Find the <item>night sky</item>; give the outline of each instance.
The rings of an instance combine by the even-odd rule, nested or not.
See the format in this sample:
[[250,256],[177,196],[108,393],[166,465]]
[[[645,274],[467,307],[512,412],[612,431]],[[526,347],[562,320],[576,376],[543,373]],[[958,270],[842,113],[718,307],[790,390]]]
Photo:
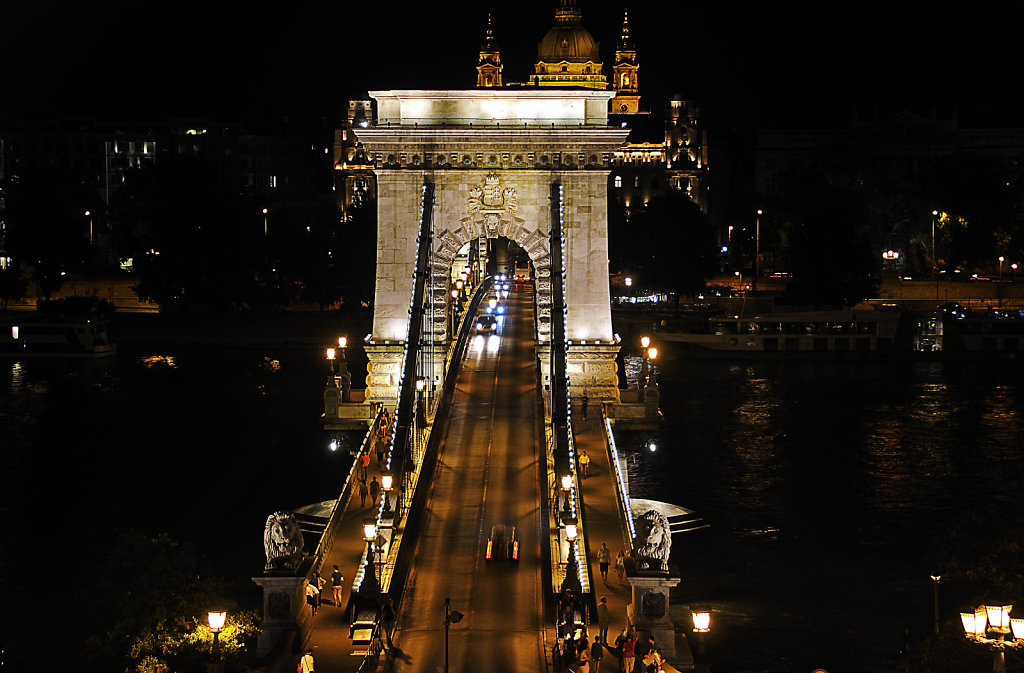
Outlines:
[[[474,85],[476,55],[489,4],[476,2],[286,2],[261,10],[257,4],[214,2],[202,3],[103,3],[5,2],[0,10],[2,72],[0,114],[35,113],[108,116],[123,119],[193,115],[239,118],[254,114],[331,116],[341,100],[373,88],[462,88]],[[881,2],[749,3],[640,1],[631,3],[631,22],[639,50],[642,93],[654,99],[677,93],[704,101],[720,118],[739,119],[753,110],[793,110],[854,104],[958,101],[961,106],[1001,109],[1021,103],[1021,92],[1015,16],[1021,11],[1021,2],[996,4],[1002,12],[962,4],[953,12],[937,4]],[[555,0],[533,0],[493,5],[507,80],[523,81],[536,54],[536,44],[553,22]],[[622,17],[623,4],[581,0],[585,24],[599,42],[607,68]],[[901,7],[914,4],[921,15]]]

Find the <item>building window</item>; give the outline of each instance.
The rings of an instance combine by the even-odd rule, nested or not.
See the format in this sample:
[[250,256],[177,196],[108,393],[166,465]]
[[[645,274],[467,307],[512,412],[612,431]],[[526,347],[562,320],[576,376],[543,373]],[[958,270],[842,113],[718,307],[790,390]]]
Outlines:
[[276,188],[277,186],[277,179],[275,175],[270,175],[268,181],[268,186],[271,188]]
[[617,188],[622,188],[622,177],[618,175],[617,174],[614,178],[614,187]]

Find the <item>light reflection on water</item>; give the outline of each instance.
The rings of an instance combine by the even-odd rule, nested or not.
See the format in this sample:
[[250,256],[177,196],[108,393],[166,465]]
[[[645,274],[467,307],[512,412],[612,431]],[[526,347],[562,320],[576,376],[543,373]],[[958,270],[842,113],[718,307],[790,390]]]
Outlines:
[[[1001,363],[898,364],[882,362],[729,362],[676,360],[668,353],[660,359],[663,425],[654,435],[659,447],[655,455],[640,450],[651,433],[618,433],[619,450],[627,456],[631,493],[695,509],[713,528],[703,532],[675,536],[673,558],[683,577],[676,598],[713,605],[717,620],[707,645],[716,671],[783,671],[823,669],[839,671],[895,670],[904,627],[921,634],[931,626],[931,575],[945,531],[966,506],[994,507],[1024,487],[1024,383],[1017,368]],[[944,579],[941,602],[950,618],[955,617],[965,587]],[[906,610],[885,610],[895,604],[908,606]]]

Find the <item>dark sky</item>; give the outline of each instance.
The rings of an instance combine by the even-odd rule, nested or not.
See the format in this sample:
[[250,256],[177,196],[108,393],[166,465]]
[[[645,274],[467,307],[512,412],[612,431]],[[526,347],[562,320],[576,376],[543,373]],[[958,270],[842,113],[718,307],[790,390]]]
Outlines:
[[[185,115],[238,117],[253,112],[326,115],[342,98],[374,88],[463,88],[474,84],[476,54],[488,5],[477,2],[284,2],[259,10],[256,4],[210,2],[202,3],[83,3],[71,9],[54,2],[5,2],[0,12],[3,89],[0,93],[0,113],[100,114],[121,117]],[[1022,100],[1015,16],[1022,8],[1020,2],[999,4],[1004,13],[959,5],[955,14],[935,4],[887,2],[740,3],[650,0],[630,2],[632,29],[639,48],[642,93],[656,97],[676,93],[705,100],[714,108],[737,117],[754,108],[769,109],[924,99],[940,102],[955,99],[963,105],[994,106]],[[494,4],[497,34],[502,46],[506,79],[523,81],[535,56],[536,44],[553,22],[554,0]],[[599,41],[606,63],[611,59],[624,5],[582,0],[584,23]],[[920,15],[895,7],[914,4]]]

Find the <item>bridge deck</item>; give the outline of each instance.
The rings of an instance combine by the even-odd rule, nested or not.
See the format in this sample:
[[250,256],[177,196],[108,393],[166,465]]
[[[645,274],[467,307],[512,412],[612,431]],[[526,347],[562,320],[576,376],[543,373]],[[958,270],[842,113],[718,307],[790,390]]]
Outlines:
[[[430,494],[429,506],[392,647],[382,669],[394,671],[441,671],[444,665],[444,598],[452,598],[452,608],[467,616],[450,630],[450,671],[550,671],[550,650],[555,641],[555,630],[544,619],[543,598],[548,590],[540,544],[548,544],[547,531],[540,519],[538,465],[543,439],[538,435],[531,293],[522,284],[508,296],[505,324],[499,337],[478,337],[470,344],[459,375],[453,412],[446,426],[435,429],[446,434]],[[623,628],[631,590],[627,581],[619,585],[612,566],[607,586],[601,580],[595,557],[601,542],[607,542],[613,559],[622,541],[611,467],[607,458],[599,412],[592,405],[590,419],[583,422],[578,407],[574,415],[577,445],[591,456],[590,473],[581,486],[595,594],[608,597],[611,616],[610,640]],[[325,603],[315,620],[311,641],[318,669],[338,672],[358,670],[365,647],[351,645],[346,611]],[[324,565],[326,577],[332,564],[338,563],[346,576],[346,594],[364,548],[359,526],[372,507],[361,508],[357,496],[348,505],[339,535]],[[504,560],[485,562],[484,551],[491,524],[516,523],[520,533],[520,560],[517,566]],[[620,670],[614,654],[605,653],[604,672]],[[590,628],[591,636],[598,634],[596,623]],[[325,587],[324,598],[330,598],[330,587]],[[371,464],[370,476],[380,472]]]

